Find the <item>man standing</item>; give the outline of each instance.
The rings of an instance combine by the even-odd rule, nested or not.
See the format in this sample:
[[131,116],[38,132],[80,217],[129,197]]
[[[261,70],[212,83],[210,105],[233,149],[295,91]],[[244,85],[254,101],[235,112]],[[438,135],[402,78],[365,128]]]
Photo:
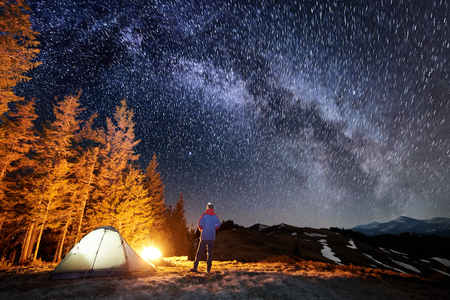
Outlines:
[[207,250],[207,272],[209,273],[211,269],[213,256],[213,248],[216,234],[216,230],[220,227],[220,222],[217,216],[214,211],[214,206],[210,203],[208,203],[206,211],[200,218],[198,222],[198,227],[201,232],[200,241],[197,251],[196,258],[194,263],[194,267],[189,271],[197,272],[198,264],[206,248]]

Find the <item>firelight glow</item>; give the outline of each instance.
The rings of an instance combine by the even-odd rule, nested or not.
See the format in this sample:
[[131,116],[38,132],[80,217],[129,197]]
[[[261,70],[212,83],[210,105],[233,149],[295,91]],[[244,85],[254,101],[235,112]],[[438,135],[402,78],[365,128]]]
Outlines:
[[150,247],[144,247],[142,254],[142,257],[147,260],[153,260],[161,257],[162,255],[160,251],[156,248],[152,246]]

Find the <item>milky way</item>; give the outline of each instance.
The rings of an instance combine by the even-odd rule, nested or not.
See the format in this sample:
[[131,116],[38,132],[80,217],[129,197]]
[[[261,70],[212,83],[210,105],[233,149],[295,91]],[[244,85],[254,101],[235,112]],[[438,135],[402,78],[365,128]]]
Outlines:
[[135,112],[136,133],[141,142],[137,148],[143,168],[147,166],[153,153],[157,154],[166,190],[166,203],[175,203],[183,192],[189,223],[195,223],[209,201],[214,203],[221,219],[248,226],[258,222],[270,225],[283,222],[299,226],[324,227],[349,227],[374,221],[387,221],[402,215],[423,219],[439,216],[450,217],[450,34],[449,29],[450,9],[448,1],[359,1],[148,1],[45,1],[29,0],[34,30],[40,32],[41,52],[39,59],[43,64],[31,72],[32,80],[18,87],[18,92],[37,99],[39,115],[49,119],[55,99],[82,89],[81,103],[88,115],[98,110],[101,117],[111,116],[115,108],[124,97]]

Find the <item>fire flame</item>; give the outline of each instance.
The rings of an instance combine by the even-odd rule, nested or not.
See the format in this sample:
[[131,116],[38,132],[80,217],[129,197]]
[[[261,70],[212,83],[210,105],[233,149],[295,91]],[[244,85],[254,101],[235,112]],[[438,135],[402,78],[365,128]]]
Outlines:
[[161,252],[156,248],[152,246],[150,247],[144,247],[142,254],[142,257],[147,260],[153,260],[157,259],[162,256]]

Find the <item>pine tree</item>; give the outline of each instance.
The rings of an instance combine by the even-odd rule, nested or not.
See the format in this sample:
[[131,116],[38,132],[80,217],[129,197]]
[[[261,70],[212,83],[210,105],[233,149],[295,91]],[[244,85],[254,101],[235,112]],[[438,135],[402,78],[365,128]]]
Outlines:
[[169,204],[166,209],[164,213],[165,225],[165,236],[163,242],[160,244],[158,244],[158,248],[160,248],[161,252],[164,253],[164,256],[174,256],[175,254],[174,234],[173,234],[175,227],[173,220],[173,213],[174,209],[171,204]]
[[44,127],[44,130],[43,134],[45,138],[43,141],[45,145],[40,152],[41,156],[44,160],[50,160],[55,156],[67,158],[72,158],[74,154],[74,145],[73,147],[76,132],[80,129],[80,123],[78,117],[82,111],[80,107],[79,100],[81,94],[80,90],[77,95],[70,95],[66,97],[60,102],[55,105],[53,111],[56,120],[51,123],[50,127]]
[[182,193],[179,199],[174,207],[169,206],[169,212],[168,210],[169,220],[169,226],[171,230],[171,235],[173,243],[173,254],[178,256],[183,255],[187,255],[191,252],[190,234],[190,230],[187,224],[185,216],[185,208],[184,210],[185,202]]
[[133,111],[128,109],[124,99],[119,106],[116,107],[116,112],[113,120],[107,118],[107,128],[105,136],[105,146],[102,150],[100,159],[101,163],[99,167],[98,175],[95,182],[95,192],[92,196],[92,200],[88,206],[89,223],[90,229],[107,224],[113,225],[118,222],[116,219],[116,208],[123,199],[125,191],[123,184],[126,176],[135,165],[139,156],[134,154],[134,148],[140,141],[135,141],[133,115]]
[[151,198],[148,192],[144,187],[144,174],[137,166],[138,155],[134,155],[134,147],[140,142],[135,140],[133,116],[133,111],[128,109],[124,99],[117,108],[113,120],[107,118],[107,126],[104,146],[99,153],[99,166],[93,181],[95,189],[87,205],[87,218],[90,229],[100,226],[109,225],[116,227],[132,246],[139,247],[148,245],[151,234],[150,230],[155,218]]
[[[75,134],[80,129],[80,124],[78,117],[81,111],[79,107],[79,99],[81,92],[76,95],[71,95],[66,97],[60,102],[55,105],[54,109],[55,121],[48,126],[44,126],[40,141],[36,148],[37,158],[38,162],[30,182],[31,190],[25,195],[30,209],[29,213],[31,217],[30,224],[30,228],[39,227],[34,254],[31,259],[36,260],[39,249],[40,243],[44,229],[48,227],[53,228],[57,228],[67,221],[67,211],[73,210],[72,205],[77,205],[70,201],[75,190],[69,180],[73,169],[72,165],[75,153],[73,145]],[[24,254],[30,255],[34,241],[30,240],[30,244],[25,246]],[[22,256],[21,260],[28,258]]]
[[26,156],[32,148],[34,143],[39,139],[34,128],[34,122],[37,117],[34,108],[34,101],[29,101],[23,104],[17,104],[16,109],[9,111],[8,115],[3,116],[2,121],[2,125],[0,129],[0,140],[6,141],[0,144],[0,181],[2,181],[7,173],[11,173],[24,166],[29,164],[30,160]]
[[93,148],[89,148],[85,150],[78,162],[74,164],[75,170],[75,177],[77,181],[78,193],[79,197],[81,201],[79,205],[75,208],[74,217],[76,220],[76,234],[75,243],[80,240],[83,232],[82,229],[83,220],[85,219],[85,211],[89,200],[92,196],[93,191],[95,187],[94,184],[97,176],[94,172],[98,169],[99,163],[99,157],[100,147],[95,147]]
[[144,187],[151,199],[147,206],[153,210],[154,220],[151,226],[152,243],[158,246],[159,249],[163,252],[171,248],[171,245],[167,239],[168,232],[166,224],[166,216],[165,212],[166,208],[164,196],[164,190],[165,188],[162,181],[161,173],[157,171],[158,163],[156,154],[154,154],[150,163],[146,169],[144,184]]
[[28,16],[25,12],[30,10],[24,0],[4,0],[0,2],[0,115],[3,115],[8,109],[8,103],[21,100],[21,98],[13,94],[12,89],[18,82],[30,79],[23,74],[40,64],[32,61],[40,51],[36,47],[40,44],[36,39],[37,33],[31,29],[31,23]]
[[[100,150],[104,145],[104,133],[102,129],[93,129],[93,123],[98,114],[94,114],[86,121],[80,123],[80,130],[76,130],[73,140],[70,144],[73,151],[73,156],[71,160],[71,172],[68,183],[71,190],[70,194],[70,202],[60,208],[61,212],[59,217],[59,221],[54,224],[55,231],[60,233],[58,239],[58,248],[55,253],[54,261],[56,262],[60,260],[63,254],[63,249],[66,243],[70,245],[76,244],[80,240],[83,233],[82,228],[86,206],[92,193],[99,165]],[[65,249],[69,250],[70,246]]]
[[77,160],[74,164],[74,171],[76,184],[80,200],[80,204],[76,208],[74,215],[75,221],[74,226],[76,226],[74,244],[80,240],[83,233],[86,233],[82,229],[83,221],[85,221],[85,212],[88,205],[89,201],[93,197],[93,193],[100,166],[100,158],[105,147],[106,139],[104,131],[101,129],[95,129],[93,124],[98,114],[93,114],[88,121],[83,124],[80,131],[75,134],[75,143],[77,146]]
[[[31,23],[29,19],[29,15],[24,12],[30,9],[23,0],[10,1],[5,0],[0,2],[0,116],[4,117],[9,108],[7,104],[20,101],[24,99],[13,94],[12,90],[19,82],[29,79],[23,74],[40,64],[36,62],[32,62],[33,58],[39,53],[36,37],[38,33],[31,30]],[[19,107],[17,109],[18,113],[10,112],[10,117],[14,120],[7,120],[3,119],[0,130],[0,158],[2,162],[0,178],[0,201],[2,209],[0,219],[0,229],[2,229],[5,216],[9,221],[15,220],[12,214],[21,203],[15,203],[19,198],[8,197],[8,200],[3,196],[6,191],[5,176],[23,166],[24,162],[24,154],[28,149],[26,140],[8,140],[15,134],[16,139],[21,134],[25,134],[29,133],[29,128],[25,129],[22,125],[29,121],[30,118],[34,118],[34,111],[27,110],[28,106],[24,105],[23,110]],[[20,121],[20,114],[26,111],[30,114],[24,114],[24,119]],[[9,238],[16,233],[8,234],[2,231],[6,235],[1,237]],[[18,129],[18,132],[10,132],[11,129]],[[21,148],[16,146],[20,144],[25,147]],[[32,136],[28,134],[28,139]]]
[[[2,125],[0,128],[0,140],[3,141],[0,145],[0,201],[1,205],[0,216],[0,230],[1,230],[4,219],[8,219],[10,222],[20,217],[20,214],[16,214],[17,209],[13,208],[21,203],[21,198],[14,193],[14,189],[18,189],[17,180],[21,176],[20,171],[32,166],[32,161],[28,156],[32,149],[32,145],[37,142],[38,137],[34,129],[33,122],[37,116],[34,111],[34,104],[32,100],[28,102],[23,104],[17,103],[16,108],[2,117]],[[13,190],[8,192],[8,187]],[[9,194],[5,198],[5,193]]]
[[150,243],[151,231],[151,226],[154,220],[154,212],[149,204],[151,199],[148,196],[146,191],[143,186],[144,173],[139,169],[133,167],[125,177],[123,182],[124,192],[116,209],[117,227],[126,240],[130,243],[131,246],[136,248],[145,246]]
[[32,260],[36,260],[43,232],[46,227],[48,227],[47,222],[49,223],[51,217],[54,223],[54,219],[60,220],[60,215],[55,213],[55,210],[59,210],[64,212],[64,204],[67,204],[61,196],[67,195],[67,191],[68,183],[67,178],[70,171],[69,163],[65,159],[61,159],[58,163],[54,165],[54,169],[48,175],[44,182],[45,187],[40,195],[39,201],[41,205],[40,206],[35,214],[35,218],[40,222],[40,227],[35,250]]

